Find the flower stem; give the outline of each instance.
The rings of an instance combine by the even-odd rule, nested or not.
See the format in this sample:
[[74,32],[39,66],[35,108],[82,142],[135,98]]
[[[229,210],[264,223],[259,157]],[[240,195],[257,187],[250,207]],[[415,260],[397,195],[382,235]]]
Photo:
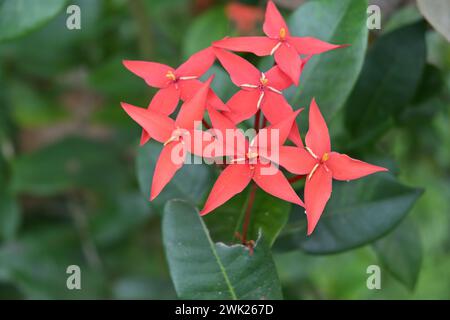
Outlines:
[[203,125],[206,129],[210,129],[211,127],[208,122],[204,119],[202,119],[202,123]]
[[260,121],[261,111],[259,108],[255,115],[254,128],[256,132],[258,132],[260,127]]
[[247,237],[248,229],[250,222],[251,214],[255,198],[257,188],[255,183],[252,183],[250,189],[249,195],[247,203],[247,207],[246,207],[244,219],[242,233],[242,244],[247,245]]
[[296,182],[304,178],[304,175],[298,175],[294,176],[288,179],[289,182],[292,183]]

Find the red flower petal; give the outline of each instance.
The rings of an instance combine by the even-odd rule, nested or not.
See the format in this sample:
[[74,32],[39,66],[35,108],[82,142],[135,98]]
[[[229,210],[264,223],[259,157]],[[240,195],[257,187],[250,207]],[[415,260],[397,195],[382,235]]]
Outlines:
[[295,147],[291,146],[281,146],[279,150],[279,165],[283,167],[288,171],[294,174],[301,175],[306,175],[310,173],[317,162],[304,148]]
[[253,179],[258,186],[266,192],[274,196],[289,202],[302,206],[304,206],[303,201],[299,198],[286,178],[278,168],[273,165],[269,164],[256,164]]
[[135,121],[156,140],[162,143],[166,142],[170,137],[172,133],[175,128],[175,124],[173,120],[167,116],[159,113],[142,108],[136,107],[132,105],[122,102],[121,104],[123,108],[131,118]]
[[278,40],[272,39],[265,37],[237,37],[233,38],[226,38],[219,41],[214,42],[213,45],[215,47],[226,49],[233,51],[244,52],[251,52],[259,56],[265,56],[269,55],[274,47],[278,44]]
[[153,62],[139,61],[124,60],[123,63],[126,68],[138,76],[144,79],[148,85],[152,87],[163,88],[170,84],[170,80],[166,77],[167,71],[174,71],[174,69],[169,66],[162,64]]
[[214,51],[218,59],[224,68],[229,74],[233,83],[237,86],[244,84],[250,84],[259,85],[259,80],[261,76],[261,72],[249,62],[241,57],[237,55],[222,49],[216,48],[215,47]]
[[315,38],[309,37],[288,37],[288,42],[294,46],[296,50],[299,54],[310,55],[320,54],[321,53],[339,48],[343,47],[341,46],[328,43]]
[[307,176],[305,184],[305,205],[308,224],[308,229],[307,234],[309,235],[313,232],[331,195],[332,189],[332,174],[330,170],[326,170],[322,164],[315,171],[310,180]]
[[331,149],[330,139],[327,125],[316,103],[315,99],[313,99],[310,105],[309,116],[309,126],[308,131],[305,138],[306,145],[313,151],[318,158],[322,157],[324,153],[329,153]]
[[211,158],[217,156],[221,155],[215,155],[213,151],[211,154],[205,154],[205,149],[211,145],[217,143],[214,137],[211,133],[207,131],[203,131],[194,129],[189,131],[190,137],[188,140],[184,139],[185,145],[188,152],[197,156],[202,157]]
[[[293,110],[286,100],[283,95],[273,92],[266,90],[264,99],[261,108],[265,116],[270,123],[277,123],[281,121],[285,118],[292,114]],[[298,146],[302,147],[303,143],[301,139],[297,123],[293,121],[293,125],[290,132],[288,137],[292,142]]]
[[222,172],[215,183],[207,199],[204,207],[200,213],[201,215],[205,215],[218,207],[230,199],[235,195],[243,191],[252,179],[252,173],[248,164],[230,164]]
[[155,199],[175,174],[183,165],[183,161],[177,161],[181,159],[184,159],[184,151],[179,155],[180,159],[175,159],[172,152],[176,153],[179,150],[183,150],[184,146],[180,143],[172,142],[164,146],[159,156],[155,169],[152,181],[150,200]]
[[277,66],[275,66],[266,72],[265,71],[265,75],[268,81],[267,85],[276,89],[280,91],[284,90],[291,86],[293,83],[291,79]]
[[[189,101],[196,94],[203,84],[202,82],[196,79],[191,80],[183,80],[178,83],[180,87],[181,95],[181,99],[184,101]],[[211,106],[217,110],[228,111],[229,109],[220,98],[216,95],[212,89],[210,89],[208,94],[207,101],[208,106]]]
[[189,100],[183,104],[175,122],[178,127],[186,129],[193,129],[196,121],[202,121],[203,117],[206,107],[207,96],[209,92],[209,87],[213,79],[213,75],[202,86],[194,96]]
[[263,30],[266,35],[272,38],[279,38],[281,29],[283,28],[288,36],[289,31],[285,21],[273,2],[269,0],[267,6],[265,16],[265,20],[263,26]]
[[213,64],[215,60],[215,56],[211,46],[207,48],[202,50],[194,54],[185,62],[177,68],[175,72],[178,77],[189,76],[194,76],[199,77],[206,73]]
[[260,97],[261,92],[258,90],[240,90],[231,97],[227,104],[231,112],[226,113],[227,117],[229,117],[234,123],[238,123],[250,118],[256,113],[258,101]]
[[346,155],[335,152],[331,152],[328,160],[325,165],[332,171],[333,178],[337,180],[351,180],[360,178],[364,176],[372,174],[376,172],[385,171],[389,171],[385,168],[381,167],[370,164],[350,157]]
[[292,81],[296,86],[299,84],[299,80],[302,69],[302,62],[300,57],[296,50],[292,47],[288,47],[286,44],[282,44],[275,52],[274,56],[275,60],[280,68]]

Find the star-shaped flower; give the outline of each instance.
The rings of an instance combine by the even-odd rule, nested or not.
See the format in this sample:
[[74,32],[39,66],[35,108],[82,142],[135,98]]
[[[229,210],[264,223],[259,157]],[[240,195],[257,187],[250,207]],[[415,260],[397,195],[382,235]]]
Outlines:
[[300,55],[308,57],[341,47],[341,46],[332,44],[310,37],[300,37],[292,36],[284,19],[272,1],[268,1],[263,28],[266,37],[243,37],[227,38],[213,43],[214,46],[234,51],[251,52],[259,56],[274,55],[274,59],[284,73],[288,75],[296,86],[298,85],[301,72],[307,60],[301,58]]
[[[176,173],[184,164],[186,152],[195,153],[196,150],[194,137],[198,136],[203,137],[208,133],[200,132],[194,127],[196,123],[202,120],[206,107],[207,97],[212,79],[211,77],[198,91],[193,98],[184,103],[175,121],[164,114],[123,103],[122,106],[129,116],[139,124],[152,137],[159,142],[164,144],[155,168],[151,189],[150,200],[154,200]],[[199,151],[201,156],[202,150]]]
[[[172,114],[175,110],[180,99],[184,101],[190,100],[203,84],[198,79],[211,67],[215,60],[215,56],[213,50],[209,47],[194,54],[185,62],[176,69],[160,63],[143,61],[133,61],[127,60],[123,61],[124,66],[135,74],[144,79],[149,86],[159,88],[160,89],[154,96],[148,107],[148,109],[167,115]],[[208,94],[208,105],[219,110],[229,110],[226,106],[211,89]],[[141,145],[146,143],[151,137],[144,128],[141,138]]]
[[309,129],[305,138],[306,147],[302,148],[285,146],[280,147],[279,159],[281,165],[291,172],[300,175],[307,175],[305,185],[305,205],[308,224],[308,236],[312,233],[316,226],[330,196],[332,191],[332,179],[347,181],[357,179],[367,175],[382,171],[387,171],[387,169],[360,161],[352,158],[346,155],[331,151],[331,144],[327,125],[314,99],[311,103],[309,113]]
[[[220,130],[229,129],[235,130],[239,141],[245,140],[244,144],[244,148],[236,148],[235,141],[231,141],[231,146],[227,146],[230,141],[226,140],[222,155],[232,156],[232,160],[222,172],[215,183],[201,212],[201,215],[205,215],[221,205],[237,194],[243,191],[252,180],[262,189],[266,192],[274,196],[301,206],[305,205],[295,192],[284,175],[269,159],[272,152],[271,148],[278,147],[284,143],[288,136],[293,123],[300,110],[293,113],[281,122],[260,130],[258,134],[250,142],[244,138],[230,121],[218,112],[213,113],[214,119],[211,119],[215,127]],[[271,134],[276,134],[276,140],[270,138]],[[272,143],[276,143],[275,147]]]

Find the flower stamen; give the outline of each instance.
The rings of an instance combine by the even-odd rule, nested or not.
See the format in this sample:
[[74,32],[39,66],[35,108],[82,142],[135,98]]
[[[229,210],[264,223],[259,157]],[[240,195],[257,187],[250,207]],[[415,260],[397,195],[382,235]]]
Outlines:
[[286,30],[285,28],[281,28],[279,32],[279,36],[281,40],[285,40],[286,34]]
[[320,164],[318,162],[313,168],[309,175],[308,176],[308,180],[310,180],[317,169],[318,168]]
[[276,51],[281,45],[282,44],[280,41],[278,44],[277,42],[277,46],[276,44],[272,50],[271,49],[270,55],[273,55]]
[[176,81],[176,77],[174,73],[170,70],[166,73],[166,78],[167,78],[173,81]]
[[306,146],[305,148],[308,152],[309,154],[310,152],[311,156],[317,160],[319,160],[319,157],[316,155],[315,154],[310,148]]

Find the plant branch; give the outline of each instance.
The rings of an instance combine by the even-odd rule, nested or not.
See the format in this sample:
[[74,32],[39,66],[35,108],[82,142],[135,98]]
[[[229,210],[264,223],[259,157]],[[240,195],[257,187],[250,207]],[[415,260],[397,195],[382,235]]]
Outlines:
[[255,183],[252,183],[250,189],[249,195],[247,203],[247,207],[246,207],[244,219],[242,233],[242,244],[247,245],[247,237],[248,229],[250,222],[251,214],[255,198],[256,192],[257,187]]

